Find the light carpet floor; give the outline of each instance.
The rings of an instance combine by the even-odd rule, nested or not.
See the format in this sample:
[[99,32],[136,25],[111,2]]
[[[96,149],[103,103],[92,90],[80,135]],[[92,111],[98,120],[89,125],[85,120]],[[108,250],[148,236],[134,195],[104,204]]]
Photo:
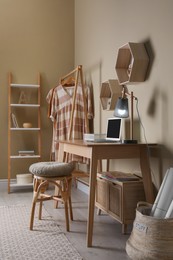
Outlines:
[[43,208],[43,220],[38,220],[37,215],[38,217],[37,211],[36,213],[34,223],[34,230],[30,232],[29,228],[30,208],[24,205],[18,205],[16,206],[0,206],[0,259],[3,260],[56,260],[82,260],[82,258],[77,251],[69,241],[65,235],[60,229],[54,220],[48,215],[47,211]]

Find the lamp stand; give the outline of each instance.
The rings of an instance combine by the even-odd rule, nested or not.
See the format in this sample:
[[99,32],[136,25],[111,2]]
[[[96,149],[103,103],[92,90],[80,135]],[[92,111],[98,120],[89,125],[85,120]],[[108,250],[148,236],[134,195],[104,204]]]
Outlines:
[[132,143],[136,144],[137,142],[137,140],[134,140],[133,137],[134,124],[134,120],[133,107],[133,103],[135,96],[134,98],[133,92],[133,90],[130,94],[131,104],[131,108],[130,123],[130,139],[127,139],[123,140],[123,143],[130,143],[128,144]]
[[133,90],[130,94],[131,102],[131,111],[130,126],[130,139],[133,140],[133,128],[134,124],[133,123],[134,119],[133,110],[133,97],[134,99]]

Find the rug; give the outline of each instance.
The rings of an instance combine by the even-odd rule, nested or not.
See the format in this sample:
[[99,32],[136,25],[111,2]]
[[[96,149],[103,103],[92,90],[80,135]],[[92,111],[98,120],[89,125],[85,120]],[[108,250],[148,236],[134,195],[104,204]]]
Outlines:
[[16,206],[1,206],[0,209],[0,260],[54,260],[82,260],[82,258],[77,251],[69,241],[65,235],[60,229],[54,220],[48,215],[47,211],[43,207],[43,219],[38,221],[37,214],[35,215],[34,224],[34,230],[32,231],[29,230],[29,226],[30,208],[24,205],[18,205]]

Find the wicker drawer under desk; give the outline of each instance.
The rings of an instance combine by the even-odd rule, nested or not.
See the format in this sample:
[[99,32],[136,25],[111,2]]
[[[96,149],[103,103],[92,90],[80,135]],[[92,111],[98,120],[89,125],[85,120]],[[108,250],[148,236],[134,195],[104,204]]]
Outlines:
[[[145,201],[145,195],[144,190],[143,183],[142,179],[130,180],[129,178],[129,174],[122,173],[118,172],[110,172],[115,178],[109,179],[102,178],[103,173],[99,173],[97,178],[96,197],[96,205],[98,209],[98,215],[102,210],[107,213],[122,224],[122,233],[126,233],[126,229],[128,224],[132,223],[135,218],[135,213],[138,200],[139,201]],[[116,179],[116,175],[118,179],[121,175],[121,181]]]

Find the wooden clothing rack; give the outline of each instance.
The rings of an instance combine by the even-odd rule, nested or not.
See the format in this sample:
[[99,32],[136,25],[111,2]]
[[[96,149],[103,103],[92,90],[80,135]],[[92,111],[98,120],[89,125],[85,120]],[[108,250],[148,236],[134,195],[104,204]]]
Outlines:
[[[82,92],[84,108],[84,113],[86,125],[86,132],[89,133],[89,125],[87,115],[87,111],[85,95],[83,79],[83,76],[82,65],[78,65],[74,70],[70,72],[60,79],[61,84],[69,86],[71,80],[71,84],[74,85],[74,89],[72,105],[72,109],[70,119],[70,125],[69,129],[68,138],[70,141],[72,133],[72,129],[73,123],[74,113],[76,98],[77,89],[79,81],[79,77],[80,79],[81,86],[82,88]],[[68,82],[67,78],[71,79]],[[72,78],[72,75],[74,75],[74,78]]]
[[[70,125],[69,129],[68,138],[69,140],[72,139],[72,131],[73,123],[74,113],[76,98],[77,89],[79,81],[80,78],[80,81],[82,89],[82,93],[84,108],[84,112],[86,127],[86,132],[89,133],[89,125],[87,115],[87,109],[85,95],[83,79],[83,76],[82,65],[78,65],[74,70],[70,72],[60,79],[60,83],[64,86],[70,87],[68,86],[74,86],[74,91],[73,95],[72,108],[70,119]],[[78,169],[75,169],[73,172],[73,178],[75,182],[75,186],[77,187],[77,178],[80,177],[87,177],[89,176],[87,172],[82,171]],[[68,155],[66,155],[66,161],[68,161]],[[74,77],[71,76],[73,75]]]
[[[84,106],[84,111],[86,126],[86,132],[89,133],[89,125],[87,115],[86,103],[85,94],[84,88],[83,77],[82,65],[78,65],[74,70],[70,72],[60,79],[60,83],[64,86],[70,86],[74,85],[74,89],[72,106],[72,110],[70,120],[69,137],[68,135],[69,140],[71,139],[72,129],[73,123],[74,113],[76,98],[77,89],[79,81],[79,76],[82,89],[83,102]],[[79,170],[75,169],[73,172],[73,177],[75,180],[75,184],[78,177],[87,177],[88,179],[89,174],[90,173]],[[102,162],[100,159],[98,162],[98,170],[101,171],[102,171]],[[109,169],[109,160],[107,160],[107,169]],[[68,155],[66,158],[66,161],[68,161]],[[73,73],[75,76],[75,78],[72,77]],[[69,79],[69,80],[67,79],[68,77]]]

